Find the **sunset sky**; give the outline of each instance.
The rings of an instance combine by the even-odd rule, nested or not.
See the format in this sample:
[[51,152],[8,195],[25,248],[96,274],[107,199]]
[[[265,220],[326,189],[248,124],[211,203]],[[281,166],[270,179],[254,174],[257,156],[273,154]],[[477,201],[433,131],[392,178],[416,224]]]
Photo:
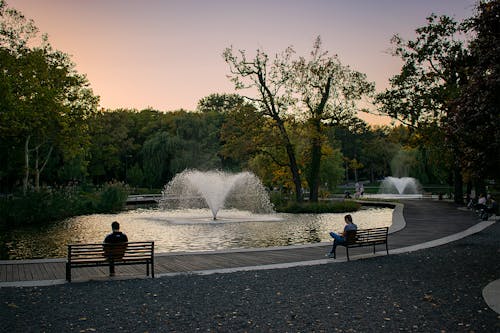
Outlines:
[[[391,36],[397,33],[406,38],[413,38],[415,28],[426,24],[425,18],[432,13],[449,15],[459,20],[473,15],[476,1],[472,0],[287,0],[37,0],[7,0],[8,5],[17,9],[35,21],[41,32],[46,33],[55,48],[71,55],[79,72],[87,75],[95,94],[99,95],[104,108],[152,108],[163,111],[181,109],[194,110],[198,101],[211,93],[235,93],[232,83],[226,78],[229,68],[222,58],[223,49],[232,45],[237,49],[246,49],[250,55],[259,47],[272,56],[292,45],[300,56],[309,54],[316,36],[321,35],[324,48],[332,54],[338,54],[342,63],[367,74],[369,80],[375,82],[377,91],[385,90],[389,78],[400,71],[401,62],[389,54]],[[386,120],[368,116],[361,117],[373,124],[386,122]]]

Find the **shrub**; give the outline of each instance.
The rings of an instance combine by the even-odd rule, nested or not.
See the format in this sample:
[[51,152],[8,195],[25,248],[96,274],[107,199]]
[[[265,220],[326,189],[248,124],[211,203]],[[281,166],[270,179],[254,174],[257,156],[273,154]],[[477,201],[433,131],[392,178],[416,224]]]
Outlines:
[[121,183],[109,183],[98,189],[81,186],[68,186],[55,189],[49,188],[43,188],[38,191],[29,192],[25,195],[17,195],[2,197],[0,199],[0,227],[14,227],[20,225],[39,225],[67,218],[72,216],[96,213],[105,213],[116,212],[123,209],[128,195],[127,187]]
[[100,198],[97,210],[104,213],[111,212],[117,212],[123,209],[128,195],[127,187],[122,183],[110,183],[105,185],[100,193]]
[[314,202],[305,202],[303,203],[291,202],[287,205],[281,208],[278,208],[278,211],[288,213],[340,213],[357,211],[362,205],[358,203],[353,201],[345,200],[344,201],[322,202],[312,203]]

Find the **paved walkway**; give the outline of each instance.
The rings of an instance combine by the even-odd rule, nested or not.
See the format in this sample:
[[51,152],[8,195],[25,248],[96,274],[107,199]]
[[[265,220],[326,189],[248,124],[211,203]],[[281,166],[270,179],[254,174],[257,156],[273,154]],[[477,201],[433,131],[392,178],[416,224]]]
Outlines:
[[[408,200],[396,206],[393,216],[393,222],[388,241],[391,254],[415,251],[420,249],[442,245],[459,239],[482,230],[495,222],[493,221],[480,221],[474,213],[448,202],[427,200]],[[229,272],[245,270],[271,269],[305,265],[314,265],[345,261],[345,251],[338,250],[338,259],[334,261],[323,256],[330,248],[330,244],[321,243],[302,246],[295,246],[279,248],[238,250],[227,251],[192,253],[161,254],[155,255],[155,276],[161,276],[191,273],[208,274],[215,272]],[[31,286],[39,286],[65,283],[65,259],[48,259],[44,260],[24,260],[0,261],[0,287]],[[117,277],[109,278],[107,268],[83,268],[73,270],[73,281],[103,280],[145,277],[145,269],[141,266],[119,266],[117,270]],[[489,284],[483,291],[483,296],[487,304],[496,312],[500,314],[500,279]],[[351,258],[358,258],[373,256],[371,247],[352,250]],[[382,247],[375,255],[386,255]]]
[[[155,274],[159,276],[187,273],[206,273],[216,271],[225,271],[246,270],[259,268],[263,269],[306,265],[331,263],[332,259],[325,259],[324,254],[330,250],[330,243],[321,243],[303,246],[294,246],[278,248],[239,250],[193,253],[159,254],[155,256]],[[404,210],[400,204],[395,210],[391,232],[388,242],[390,253],[399,253],[442,244],[471,233],[487,225],[478,223],[478,218],[470,211],[459,210],[457,206],[449,202],[425,200],[408,200],[404,202]],[[0,286],[39,285],[45,285],[65,282],[65,259],[0,261]],[[86,268],[74,269],[72,273],[74,281],[84,281],[92,279],[109,279],[107,267],[101,268]],[[145,277],[145,267],[139,266],[118,266],[115,279],[135,277]],[[371,255],[371,248],[359,248],[352,251],[352,257]],[[337,261],[345,260],[345,251],[340,247]],[[459,234],[452,239],[448,237],[455,234]],[[382,245],[379,253],[384,253]]]

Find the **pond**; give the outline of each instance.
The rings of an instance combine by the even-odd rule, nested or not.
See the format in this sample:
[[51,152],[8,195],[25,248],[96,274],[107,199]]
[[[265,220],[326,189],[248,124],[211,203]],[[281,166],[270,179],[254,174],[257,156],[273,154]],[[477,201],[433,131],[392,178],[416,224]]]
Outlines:
[[[2,259],[60,258],[67,256],[67,243],[100,243],[110,231],[111,222],[116,220],[120,222],[122,231],[127,234],[129,241],[141,241],[154,240],[156,253],[188,252],[285,246],[326,242],[331,242],[329,231],[341,232],[344,226],[343,214],[253,214],[245,211],[233,210],[221,210],[216,221],[211,220],[211,212],[207,209],[194,209],[181,211],[154,209],[138,209],[115,214],[98,214],[74,217],[45,227],[31,228],[22,228],[5,232],[0,235],[0,254]],[[366,228],[392,225],[392,208],[370,207],[350,214],[359,228]]]

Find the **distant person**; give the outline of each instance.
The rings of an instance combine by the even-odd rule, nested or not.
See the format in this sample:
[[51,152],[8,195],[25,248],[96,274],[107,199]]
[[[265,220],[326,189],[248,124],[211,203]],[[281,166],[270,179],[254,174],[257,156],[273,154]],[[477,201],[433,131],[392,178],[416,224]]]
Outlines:
[[[111,263],[110,268],[110,276],[115,276],[115,271],[114,267],[113,262],[122,258],[125,252],[126,246],[115,245],[117,244],[124,243],[128,243],[128,238],[125,234],[120,231],[120,225],[117,221],[113,221],[111,225],[112,229],[112,233],[107,235],[104,241],[105,245],[104,246],[104,251],[106,256]],[[114,244],[111,246],[105,246],[108,244]]]
[[499,206],[496,200],[492,197],[490,199],[490,203],[488,207],[488,212],[492,214],[498,215],[499,213]]
[[339,245],[345,244],[347,242],[347,238],[349,234],[354,234],[357,230],[357,225],[353,223],[353,221],[352,216],[349,214],[344,216],[344,220],[346,224],[343,231],[341,235],[337,234],[333,232],[330,232],[330,236],[334,239],[332,248],[330,252],[326,254],[326,256],[332,258],[336,258],[336,247]]
[[360,186],[360,195],[363,196],[364,196],[364,190],[365,192],[364,187],[364,186],[362,183]]
[[486,205],[487,201],[487,199],[484,194],[480,194],[478,201],[478,205]]
[[475,209],[478,210],[486,209],[487,207],[487,200],[485,195],[481,193],[478,200],[476,206],[475,204]]

